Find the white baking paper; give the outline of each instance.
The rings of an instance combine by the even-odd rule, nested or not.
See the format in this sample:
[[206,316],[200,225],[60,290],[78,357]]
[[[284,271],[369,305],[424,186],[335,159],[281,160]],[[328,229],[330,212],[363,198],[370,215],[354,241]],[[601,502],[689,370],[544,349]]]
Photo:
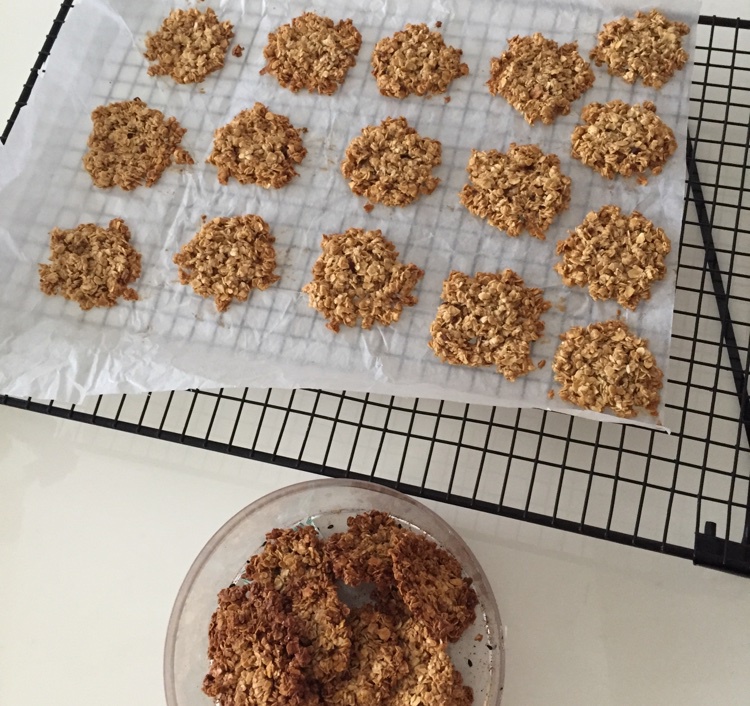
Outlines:
[[[635,331],[647,338],[665,373],[668,359],[685,180],[685,149],[691,64],[659,91],[637,84],[635,88],[595,67],[596,85],[552,126],[531,126],[499,96],[491,96],[486,87],[491,57],[501,54],[509,37],[538,31],[560,43],[575,40],[586,57],[603,22],[638,9],[638,3],[596,0],[437,1],[352,0],[344,6],[332,0],[262,2],[231,0],[209,2],[222,18],[234,22],[237,42],[246,49],[240,59],[229,54],[224,68],[194,87],[175,84],[169,77],[149,78],[143,52],[146,32],[156,30],[175,3],[162,0],[80,0],[70,12],[45,67],[0,156],[0,392],[73,402],[89,394],[248,386],[344,389],[509,406],[531,406],[581,414],[580,410],[547,395],[555,386],[550,363],[560,336],[567,328],[616,316],[616,302],[593,302],[585,290],[565,288],[554,270],[555,244],[591,210],[612,202],[625,210],[639,209],[674,240],[666,279],[653,287],[653,299],[622,315]],[[510,266],[531,286],[542,287],[553,306],[544,317],[546,332],[532,350],[534,361],[547,360],[548,365],[510,384],[492,368],[478,370],[442,364],[426,345],[443,281],[451,271],[497,271]],[[351,227],[378,228],[397,245],[403,260],[415,263],[427,273],[415,292],[420,299],[394,326],[331,332],[301,292],[318,255],[321,236]],[[572,206],[549,229],[545,243],[525,235],[512,239],[467,212],[458,201],[471,148],[505,150],[511,142],[532,142],[559,155],[572,183]],[[276,239],[279,283],[218,315],[213,305],[179,284],[172,256],[199,228],[201,215],[226,216],[255,212],[268,222]],[[178,119],[188,131],[182,143],[196,158],[194,167],[171,167],[153,188],[97,190],[81,164],[95,106],[136,97]],[[104,224],[123,216],[143,257],[143,275],[135,285],[141,300],[83,313],[74,302],[40,294],[37,265],[48,260],[48,231],[88,222]],[[442,182],[434,193],[401,210],[378,206],[368,215],[338,170],[346,145],[364,127],[401,114],[422,134],[442,141],[444,162],[436,171]],[[635,103],[650,98],[678,137],[679,149],[662,174],[642,187],[629,180],[607,181],[570,157],[570,136],[585,103],[615,98]],[[259,75],[268,32],[310,9],[337,19],[351,17],[363,36],[362,50],[342,89],[332,97],[286,91],[270,76]],[[215,169],[206,163],[215,129],[258,100],[308,131],[303,137],[308,153],[294,182],[279,191],[217,182]],[[376,41],[412,22],[439,22],[447,43],[462,48],[471,73],[451,84],[448,104],[441,97],[396,99],[380,97],[368,61]],[[696,25],[698,0],[669,0],[659,5],[674,18]],[[660,426],[661,419],[641,416],[638,423]],[[582,414],[599,419],[613,419],[611,415]]]

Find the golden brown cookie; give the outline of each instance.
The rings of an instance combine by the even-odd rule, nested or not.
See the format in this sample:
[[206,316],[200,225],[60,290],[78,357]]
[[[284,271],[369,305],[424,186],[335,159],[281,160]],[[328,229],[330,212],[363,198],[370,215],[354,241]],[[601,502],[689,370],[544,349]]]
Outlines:
[[174,9],[164,20],[159,30],[155,33],[147,35],[145,58],[152,63],[148,70],[150,76],[169,75],[178,83],[182,84],[203,82],[208,74],[223,67],[227,50],[234,35],[232,23],[228,21],[220,22],[213,9],[207,8],[203,13],[195,7],[186,10]]
[[338,597],[331,567],[314,527],[304,526],[294,529],[276,529],[269,533],[263,551],[248,561],[245,572],[245,578],[277,589],[289,603],[289,610],[299,620],[302,643],[309,646],[311,655],[310,676],[322,684],[334,681],[348,669],[351,649],[350,627],[345,622],[349,609]]
[[560,159],[554,154],[545,154],[535,145],[517,145],[512,142],[507,153],[491,150],[484,152],[473,150],[466,170],[469,175],[469,183],[465,185],[459,195],[461,203],[473,214],[484,219],[493,226],[514,237],[526,230],[534,237],[544,240],[546,231],[557,215],[569,207],[571,180],[560,171]]
[[396,622],[391,616],[370,604],[352,610],[347,620],[352,636],[352,651],[349,669],[345,677],[324,686],[322,690],[323,702],[328,706],[377,706],[389,704],[396,685],[408,671],[404,647],[399,639]]
[[629,418],[637,416],[640,408],[645,408],[651,415],[657,415],[663,376],[652,353],[648,350],[648,342],[634,334],[621,320],[610,320],[599,323],[594,323],[585,328],[575,326],[560,337],[562,341],[554,357],[552,365],[556,381],[562,385],[559,393],[560,398],[583,408],[601,412],[610,407],[618,417]]
[[386,118],[379,126],[368,126],[363,129],[360,136],[354,138],[346,149],[345,158],[341,165],[341,170],[353,193],[366,196],[372,203],[381,203],[387,206],[404,206],[413,202],[422,194],[428,195],[434,191],[440,180],[432,175],[432,170],[441,163],[442,146],[439,141],[420,136],[415,129],[409,126],[405,118]]
[[456,558],[427,537],[411,532],[401,532],[392,544],[391,551],[394,578],[399,595],[415,619],[421,622],[432,639],[439,642],[458,640],[462,633],[475,619],[475,609],[478,603],[478,598],[472,586],[472,579],[462,576],[462,567]]
[[370,329],[376,322],[386,326],[398,321],[405,306],[414,306],[418,299],[410,293],[425,273],[414,264],[402,264],[398,259],[399,254],[392,242],[383,237],[379,230],[373,231],[351,228],[342,234],[324,235],[321,244],[323,252],[312,268],[313,281],[304,286],[302,291],[308,294],[310,306],[321,312],[328,319],[327,328],[338,333],[341,324],[354,328],[360,320],[362,329]]
[[371,58],[372,74],[375,78],[381,94],[389,97],[404,98],[409,95],[429,96],[444,93],[453,80],[469,73],[468,65],[461,62],[462,50],[446,45],[440,32],[431,31],[426,24],[407,24],[404,30],[396,32],[393,36],[383,38],[376,44]]
[[396,685],[394,694],[388,702],[388,706],[469,706],[474,702],[472,689],[464,685],[461,673],[456,669],[445,649],[445,645],[440,643],[433,638],[426,626],[414,617],[404,617],[404,613],[397,625],[397,633],[404,648],[409,671]]
[[669,157],[677,150],[677,144],[673,131],[656,115],[656,106],[650,101],[632,105],[616,99],[605,104],[591,103],[582,110],[581,118],[584,124],[576,127],[572,135],[572,156],[593,169],[606,178],[613,179],[617,174],[627,177],[636,174],[636,181],[643,185],[647,183],[645,172],[649,170],[655,175],[660,174]]
[[40,288],[43,293],[49,295],[61,295],[66,299],[77,302],[82,310],[88,310],[94,307],[113,307],[120,297],[129,301],[138,300],[138,294],[129,286],[141,275],[141,255],[130,244],[131,233],[122,219],[114,218],[105,229],[93,224],[82,224],[72,229],[64,230],[55,227],[50,233],[50,264],[39,264]]
[[109,188],[116,185],[125,190],[131,190],[142,184],[150,187],[158,181],[164,171],[173,161],[178,164],[193,164],[193,160],[189,153],[179,146],[186,131],[173,116],[166,119],[161,111],[150,109],[139,97],[130,101],[118,102],[96,108],[92,113],[93,128],[88,140],[88,150],[83,159],[84,168],[90,175],[95,186],[102,188]]
[[266,222],[256,214],[229,218],[216,218],[204,224],[198,233],[172,258],[179,267],[180,283],[190,284],[196,293],[204,297],[213,297],[217,311],[224,312],[233,301],[246,301],[253,289],[265,290],[280,278],[275,274],[276,260],[273,237]]
[[206,162],[218,168],[218,181],[227,185],[229,178],[235,178],[240,184],[257,184],[267,189],[283,187],[297,175],[295,166],[302,162],[307,153],[303,145],[299,130],[294,127],[287,117],[273,113],[262,103],[256,102],[252,109],[242,111],[226,125],[216,130],[214,134],[213,150]]
[[649,13],[637,12],[634,18],[623,17],[605,24],[598,36],[597,46],[591,51],[590,56],[597,66],[606,64],[610,74],[621,77],[632,85],[640,77],[646,86],[660,88],[671,79],[675,72],[683,68],[689,56],[682,45],[682,37],[690,33],[690,27],[684,23],[669,21],[659,10],[653,9]]
[[539,33],[529,36],[515,36],[508,41],[508,49],[498,58],[492,58],[488,85],[491,95],[501,95],[517,110],[523,114],[527,122],[531,124],[540,119],[546,124],[552,123],[558,115],[568,115],[572,104],[594,84],[594,75],[589,64],[577,52],[577,42],[561,45]]
[[431,338],[428,344],[443,362],[474,367],[494,365],[498,371],[511,381],[534,370],[530,355],[531,343],[537,340],[545,330],[541,315],[552,305],[543,298],[542,289],[524,287],[524,280],[509,268],[501,273],[478,273],[473,277],[454,270],[444,282],[441,295],[443,301],[430,328]]
[[252,706],[259,703],[274,706],[320,706],[318,695],[308,682],[305,672],[311,661],[310,649],[301,643],[298,620],[289,613],[279,592],[261,583],[248,585],[234,585],[219,592],[217,609],[213,614],[210,625],[208,654],[210,668],[203,682],[203,691],[221,706]]
[[625,215],[617,206],[607,205],[597,212],[591,211],[576,229],[570,232],[568,239],[557,242],[557,254],[562,256],[562,260],[555,265],[555,269],[562,277],[564,283],[569,286],[587,286],[592,299],[614,299],[623,307],[634,310],[642,299],[650,299],[651,284],[664,278],[666,272],[665,259],[671,248],[670,240],[663,231],[637,211]]
[[384,590],[392,588],[394,584],[391,553],[392,545],[401,531],[394,519],[386,513],[375,510],[347,518],[348,532],[334,534],[326,541],[325,550],[330,559],[335,576],[351,586],[357,586],[363,583],[372,583]]
[[343,84],[349,69],[355,65],[362,40],[361,35],[350,19],[340,21],[336,24],[329,18],[307,12],[269,34],[268,43],[263,52],[268,64],[259,73],[273,75],[282,86],[296,92],[305,89],[330,96]]

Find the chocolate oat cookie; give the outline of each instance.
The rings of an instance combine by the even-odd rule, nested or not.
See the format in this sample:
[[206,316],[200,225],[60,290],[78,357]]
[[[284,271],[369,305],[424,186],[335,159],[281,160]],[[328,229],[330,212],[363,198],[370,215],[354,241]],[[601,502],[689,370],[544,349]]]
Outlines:
[[276,260],[273,238],[265,221],[255,214],[229,218],[215,218],[205,223],[197,234],[172,259],[179,267],[180,282],[185,285],[190,284],[196,293],[204,297],[213,297],[217,311],[224,312],[233,301],[246,301],[253,289],[265,290],[280,278],[275,274]]
[[227,50],[234,35],[232,23],[228,21],[220,22],[213,9],[207,7],[204,13],[195,7],[186,10],[175,9],[165,18],[158,32],[147,34],[145,58],[153,63],[148,70],[150,76],[169,75],[178,83],[182,84],[203,82],[208,74],[223,67]]
[[221,706],[252,706],[258,704],[266,706],[322,706],[316,691],[308,681],[306,672],[311,662],[310,649],[302,644],[299,621],[287,609],[280,593],[269,586],[257,582],[250,585],[234,585],[221,590],[218,595],[218,607],[212,617],[209,629],[208,657],[210,661],[210,668],[203,682],[203,691]]
[[129,301],[138,300],[138,294],[129,286],[141,275],[141,255],[130,244],[131,233],[121,218],[112,219],[106,229],[93,224],[82,224],[67,230],[55,228],[50,232],[50,264],[39,264],[40,290],[50,296],[58,294],[69,300],[77,302],[83,311],[96,307],[113,307],[122,298]]
[[90,175],[95,186],[102,188],[109,188],[116,185],[125,190],[131,190],[142,184],[151,187],[158,181],[164,171],[173,161],[178,164],[193,164],[193,160],[189,153],[179,146],[186,131],[173,116],[167,119],[162,112],[148,107],[141,99],[135,99],[97,107],[91,114],[93,128],[88,140],[88,150],[83,159],[84,168]]
[[640,77],[646,86],[660,88],[671,79],[675,72],[683,68],[689,56],[682,45],[682,37],[690,33],[690,28],[685,23],[669,21],[659,10],[653,9],[649,13],[637,12],[634,18],[623,17],[605,24],[598,36],[597,46],[591,51],[590,56],[598,67],[605,63],[610,74],[621,77],[631,85]]
[[558,115],[566,115],[570,112],[571,104],[594,84],[594,75],[589,64],[578,54],[576,42],[560,45],[538,33],[531,36],[516,36],[508,40],[508,49],[498,58],[492,58],[490,70],[491,76],[487,84],[492,95],[501,95],[517,110],[523,114],[527,122],[531,124],[540,119],[546,124],[552,123]]
[[470,706],[473,702],[473,693],[471,688],[464,685],[462,675],[455,667],[443,644],[435,640],[422,622],[401,611],[397,629],[399,639],[404,646],[409,672],[397,683],[395,692],[387,706]]
[[597,212],[591,211],[576,229],[570,232],[568,239],[557,242],[557,254],[562,255],[562,260],[555,265],[555,269],[562,277],[564,283],[569,286],[587,286],[592,299],[614,299],[623,307],[634,310],[642,299],[650,299],[651,284],[664,278],[666,272],[665,259],[671,248],[670,240],[663,231],[637,211],[625,215],[617,206],[607,205]]
[[415,265],[400,263],[394,244],[383,237],[379,230],[373,231],[351,228],[342,234],[324,235],[321,244],[323,252],[312,269],[313,281],[304,286],[302,291],[308,294],[310,306],[321,312],[328,320],[327,327],[337,333],[342,324],[353,328],[360,320],[362,329],[370,329],[376,322],[386,326],[398,321],[405,306],[414,306],[418,299],[410,293],[425,273]]
[[422,194],[428,195],[434,191],[440,180],[432,175],[432,170],[441,163],[442,146],[439,141],[420,136],[404,117],[386,119],[378,126],[366,126],[359,136],[354,138],[346,149],[345,158],[341,165],[341,170],[353,193],[366,196],[371,203],[381,203],[387,206],[404,206],[413,202]]
[[556,352],[552,365],[556,381],[561,384],[559,398],[583,408],[601,412],[610,407],[617,417],[630,418],[637,416],[640,408],[645,408],[651,415],[656,415],[660,399],[660,391],[663,386],[663,375],[653,355],[648,348],[648,342],[632,332],[623,321],[610,320],[592,324],[585,328],[575,326],[561,336],[562,342]]
[[373,511],[347,518],[348,532],[333,534],[326,542],[325,550],[330,559],[335,576],[351,586],[357,586],[363,583],[372,583],[384,590],[389,589],[395,585],[391,554],[392,547],[401,530],[394,519],[385,512]]
[[491,150],[484,152],[473,150],[466,170],[469,175],[469,183],[465,185],[459,195],[461,203],[473,214],[484,219],[493,226],[514,237],[526,230],[534,237],[544,240],[546,231],[557,215],[569,207],[571,179],[560,171],[560,159],[554,154],[544,154],[537,145],[517,145],[512,142],[507,153]]
[[612,179],[618,174],[625,177],[635,175],[637,183],[644,185],[648,182],[645,174],[649,169],[654,176],[660,174],[669,158],[678,148],[673,131],[656,115],[656,106],[650,101],[632,105],[616,99],[605,104],[591,103],[582,110],[581,118],[584,124],[576,127],[572,135],[572,156],[593,169],[606,178]]
[[273,113],[262,103],[256,102],[252,109],[242,111],[226,125],[216,130],[214,134],[213,151],[206,161],[218,168],[218,179],[221,184],[227,184],[230,178],[234,178],[241,184],[257,184],[265,188],[281,188],[298,175],[294,167],[303,161],[307,153],[303,145],[299,130],[294,127],[287,117]]
[[296,92],[303,89],[331,96],[343,84],[349,69],[355,65],[362,40],[361,35],[350,19],[340,21],[336,24],[329,18],[307,12],[269,34],[268,43],[263,52],[268,64],[259,73],[273,75],[282,86]]
[[370,603],[360,608],[353,608],[347,619],[352,634],[352,650],[349,670],[345,676],[324,686],[322,690],[323,702],[328,706],[376,706],[390,704],[397,683],[405,676],[409,669],[406,659],[406,649],[399,638],[397,621],[390,615]]
[[431,338],[428,344],[441,360],[450,364],[476,367],[494,365],[498,371],[511,381],[535,369],[530,353],[532,343],[540,337],[545,328],[540,316],[552,305],[543,298],[542,289],[524,287],[524,280],[508,268],[503,273],[478,273],[473,277],[454,270],[444,282],[441,295],[443,301],[430,328]]
[[372,74],[376,80],[380,93],[385,96],[403,98],[409,95],[429,96],[444,93],[453,80],[469,73],[468,65],[461,62],[462,50],[446,45],[440,32],[431,31],[426,24],[407,24],[403,30],[378,41],[371,56]]
[[350,610],[338,597],[331,567],[315,528],[310,526],[288,529],[275,529],[266,536],[266,544],[262,552],[248,560],[245,571],[245,578],[275,588],[288,600],[291,613],[298,619],[303,643],[309,645],[312,661],[310,667],[310,675],[321,684],[332,682],[345,672],[349,666],[351,643],[350,629],[345,619]]
[[404,531],[397,536],[391,547],[391,556],[396,587],[401,598],[415,620],[422,623],[428,635],[437,642],[456,641],[470,624],[474,622],[478,599],[470,578],[462,577],[462,567],[455,557],[428,538],[409,531]]

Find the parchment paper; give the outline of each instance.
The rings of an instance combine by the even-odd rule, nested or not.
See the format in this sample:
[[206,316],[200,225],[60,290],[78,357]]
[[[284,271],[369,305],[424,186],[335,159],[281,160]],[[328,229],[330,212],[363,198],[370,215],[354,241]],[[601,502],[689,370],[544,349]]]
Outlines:
[[[510,384],[492,368],[478,370],[442,364],[426,345],[443,281],[453,268],[470,273],[514,268],[529,286],[543,287],[553,306],[545,316],[546,334],[532,349],[533,359],[551,361],[560,334],[570,327],[613,317],[619,309],[615,302],[592,302],[586,290],[565,288],[554,269],[556,243],[591,210],[612,202],[627,211],[637,209],[665,229],[673,242],[666,280],[654,286],[652,299],[623,317],[634,330],[647,338],[665,374],[668,361],[679,237],[683,209],[690,64],[660,91],[626,83],[595,67],[596,85],[552,126],[529,126],[503,98],[491,96],[486,87],[491,56],[499,56],[511,36],[539,31],[561,43],[578,39],[580,53],[587,57],[602,23],[639,8],[638,3],[595,0],[437,1],[354,0],[343,7],[332,0],[263,2],[231,0],[207,2],[235,25],[235,41],[246,48],[241,59],[228,55],[225,67],[196,86],[179,86],[169,78],[149,78],[143,53],[146,31],[155,31],[175,3],[164,0],[80,0],[69,13],[45,69],[0,155],[0,392],[73,402],[94,393],[124,393],[200,387],[318,387],[438,398],[506,406],[533,406],[604,419],[547,396],[555,386],[550,364]],[[427,274],[416,290],[420,301],[393,326],[330,332],[299,289],[309,280],[323,234],[341,232],[349,227],[378,228],[396,244],[404,261],[417,263]],[[564,172],[572,178],[572,207],[551,226],[545,243],[525,235],[512,239],[470,214],[457,201],[471,148],[505,150],[511,141],[536,143],[561,157]],[[81,164],[95,106],[137,97],[179,120],[188,131],[182,143],[195,156],[195,167],[170,167],[155,187],[130,191],[96,189]],[[261,214],[276,237],[279,283],[218,315],[213,305],[179,284],[172,256],[200,227],[200,216]],[[37,265],[48,260],[48,231],[92,221],[105,226],[112,217],[124,217],[143,256],[143,274],[135,285],[141,300],[83,313],[75,303],[39,293]],[[338,170],[346,145],[365,126],[401,114],[422,134],[442,141],[444,162],[435,173],[443,180],[434,193],[401,210],[378,206],[368,215]],[[622,180],[608,181],[570,157],[570,136],[585,103],[618,98],[634,103],[650,98],[678,138],[679,148],[662,174],[643,187]],[[308,9],[339,19],[351,16],[364,38],[361,52],[342,89],[331,97],[289,92],[260,72],[268,32]],[[308,155],[291,185],[277,191],[216,181],[216,169],[206,163],[215,129],[258,100],[308,131],[304,137]],[[380,97],[368,61],[376,41],[412,22],[441,23],[446,42],[462,48],[471,73],[451,84],[449,104],[441,97],[398,100]],[[674,18],[696,25],[698,0],[669,0],[659,5]],[[637,423],[660,426],[660,419],[640,415]]]

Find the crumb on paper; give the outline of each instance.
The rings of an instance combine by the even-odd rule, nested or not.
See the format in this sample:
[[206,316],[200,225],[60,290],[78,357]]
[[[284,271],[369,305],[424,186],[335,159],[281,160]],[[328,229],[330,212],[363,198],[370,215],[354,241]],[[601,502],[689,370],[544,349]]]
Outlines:
[[110,188],[116,185],[128,192],[140,185],[153,186],[172,162],[179,164],[193,164],[193,159],[187,151],[179,146],[186,131],[174,117],[166,118],[162,112],[148,107],[142,100],[136,98],[129,101],[117,102],[95,108],[91,115],[93,127],[88,139],[88,150],[83,158],[83,166],[90,175],[95,186],[102,188]]
[[591,211],[577,228],[570,232],[568,238],[558,242],[556,250],[562,257],[561,261],[555,264],[555,268],[567,286],[588,286],[590,297],[601,300],[613,299],[628,310],[635,310],[642,299],[650,299],[652,283],[662,280],[666,273],[665,259],[671,249],[671,243],[666,234],[638,211],[626,215],[615,205],[606,205],[597,212]]
[[477,633],[474,638],[474,641],[479,642],[480,642],[484,639],[484,635],[481,633]]
[[451,97],[449,96],[445,96],[444,99],[444,103],[446,104],[450,103],[451,99]]
[[372,74],[375,78],[381,94],[389,97],[404,98],[409,95],[430,96],[444,93],[453,80],[469,73],[468,65],[461,62],[462,50],[446,45],[440,32],[431,32],[426,24],[407,24],[405,28],[391,36],[383,38],[377,42],[371,58]]
[[355,65],[362,41],[361,35],[350,19],[340,21],[336,24],[329,18],[308,11],[270,33],[264,55],[267,63],[260,73],[273,75],[281,86],[295,92],[303,89],[325,95],[332,95],[343,83],[350,68]]
[[541,359],[537,365],[537,369],[543,369],[546,365],[546,359]]
[[610,320],[585,327],[573,327],[561,336],[561,343],[554,356],[553,367],[556,382],[561,383],[560,398],[585,409],[602,412],[609,407],[620,418],[632,418],[638,415],[640,407],[656,417],[663,383],[663,375],[648,347],[648,342],[632,332],[623,321]]
[[258,216],[251,214],[232,218],[218,217],[203,223],[201,230],[172,258],[179,268],[180,284],[191,285],[194,291],[202,297],[213,298],[218,312],[226,311],[233,301],[246,301],[253,289],[265,290],[280,278],[275,274],[276,260],[274,240],[265,221]]
[[682,37],[690,33],[689,25],[679,22],[671,22],[656,8],[647,13],[637,11],[634,18],[623,17],[605,24],[598,36],[596,47],[591,50],[590,57],[599,66],[606,64],[610,74],[620,77],[632,85],[639,77],[648,87],[660,88],[671,79],[676,72],[684,67],[689,55],[682,45]]
[[232,52],[233,56],[238,57],[236,58],[241,58],[245,49],[244,46],[238,44],[233,48]]
[[656,115],[656,106],[650,101],[632,105],[616,99],[605,104],[591,103],[584,108],[581,115],[583,124],[576,127],[572,135],[572,156],[608,179],[612,179],[617,175],[628,177],[635,175],[637,183],[643,185],[647,183],[645,172],[650,170],[653,175],[660,174],[669,158],[678,148],[673,131]]
[[531,358],[531,344],[542,335],[545,326],[540,316],[551,307],[540,289],[526,287],[522,278],[508,268],[501,273],[478,273],[473,277],[454,270],[444,282],[441,295],[442,301],[430,329],[431,339],[428,344],[441,360],[450,364],[476,367],[493,365],[510,382],[536,369]]
[[371,203],[381,203],[387,206],[404,206],[413,202],[421,195],[430,195],[441,181],[431,173],[442,161],[442,147],[439,141],[420,136],[404,117],[386,119],[378,126],[368,126],[362,129],[361,134],[352,140],[346,150],[341,170],[353,193],[367,197]]
[[547,395],[548,399],[552,400],[555,396],[555,393],[553,389],[549,389],[551,390],[548,390]]
[[367,213],[371,213],[374,209],[374,204],[370,203],[366,203],[363,207],[363,208]]
[[213,149],[207,161],[218,169],[217,177],[221,184],[227,184],[231,177],[242,184],[256,184],[264,188],[282,188],[298,174],[294,166],[301,163],[307,154],[300,135],[301,130],[295,128],[287,117],[273,113],[262,103],[256,102],[252,109],[241,111],[226,125],[217,129],[214,134]]
[[560,171],[560,159],[554,154],[544,154],[537,145],[518,145],[511,143],[507,153],[491,150],[484,152],[473,150],[466,170],[469,175],[469,183],[465,185],[459,195],[461,203],[473,214],[484,219],[491,225],[514,237],[526,230],[534,237],[545,240],[545,233],[557,215],[569,207],[571,179]]
[[487,84],[492,95],[501,95],[517,110],[523,114],[527,122],[532,125],[539,119],[545,124],[551,124],[557,116],[569,114],[572,103],[583,95],[594,83],[594,74],[589,64],[578,54],[576,41],[562,45],[537,33],[531,36],[515,36],[508,41],[508,48],[500,57],[491,59],[491,76]]
[[175,9],[165,18],[159,30],[155,33],[147,35],[145,57],[151,64],[147,70],[150,76],[168,75],[176,82],[182,84],[203,82],[209,74],[223,67],[227,50],[234,35],[233,27],[230,21],[220,22],[214,10],[209,7],[203,12],[195,8],[185,10]]
[[141,276],[141,254],[134,249],[130,243],[131,234],[129,229],[122,219],[114,218],[105,229],[89,222],[67,230],[55,228],[50,232],[50,264],[39,264],[40,289],[46,296],[60,295],[79,304],[80,308],[85,311],[97,307],[113,307],[121,298],[127,301],[139,300],[137,292],[129,286]]
[[309,296],[309,305],[322,313],[328,321],[326,325],[331,331],[338,332],[342,324],[353,328],[359,321],[362,329],[370,329],[374,323],[389,325],[399,320],[405,306],[413,306],[418,300],[411,292],[425,273],[415,265],[401,263],[394,245],[377,230],[373,231],[351,228],[344,233],[323,236],[321,246],[323,251],[313,267],[313,280],[301,290]]

